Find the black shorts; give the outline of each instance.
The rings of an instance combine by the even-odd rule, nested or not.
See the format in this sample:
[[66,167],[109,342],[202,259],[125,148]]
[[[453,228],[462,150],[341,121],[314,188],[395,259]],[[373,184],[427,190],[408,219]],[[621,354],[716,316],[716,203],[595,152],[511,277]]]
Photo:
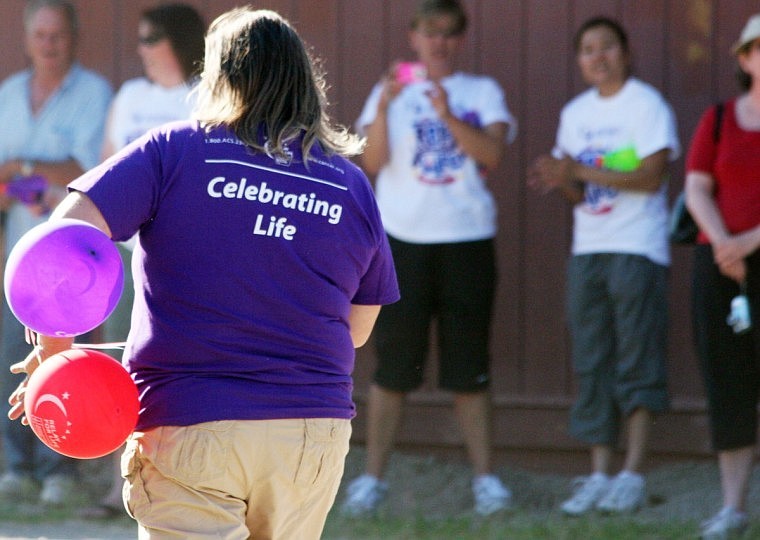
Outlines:
[[412,244],[389,238],[395,264],[401,295],[400,302],[383,307],[373,333],[378,355],[378,366],[373,380],[380,386],[390,390],[405,392],[418,388],[422,384],[425,362],[429,351],[431,324],[435,320],[439,358],[439,387],[456,392],[475,392],[484,390],[489,385],[489,338],[496,279],[494,244],[491,239],[471,242],[434,244]]

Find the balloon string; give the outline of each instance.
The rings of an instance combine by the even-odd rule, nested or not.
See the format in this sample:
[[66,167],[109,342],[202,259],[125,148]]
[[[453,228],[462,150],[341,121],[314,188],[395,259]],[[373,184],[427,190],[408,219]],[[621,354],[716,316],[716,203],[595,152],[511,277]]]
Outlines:
[[105,350],[109,349],[118,350],[124,350],[126,342],[109,342],[111,343],[90,344],[78,343],[74,343],[71,348],[78,349],[86,349]]

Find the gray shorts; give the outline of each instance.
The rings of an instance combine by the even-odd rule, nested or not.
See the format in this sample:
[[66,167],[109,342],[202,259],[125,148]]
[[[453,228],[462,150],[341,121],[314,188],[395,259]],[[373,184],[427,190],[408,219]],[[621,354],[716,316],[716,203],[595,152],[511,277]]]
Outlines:
[[588,444],[616,445],[621,419],[640,407],[655,413],[668,409],[666,366],[667,332],[667,268],[638,255],[602,253],[572,256],[568,264],[567,278],[567,311],[572,343],[573,366],[577,380],[578,396],[571,412],[570,433]]

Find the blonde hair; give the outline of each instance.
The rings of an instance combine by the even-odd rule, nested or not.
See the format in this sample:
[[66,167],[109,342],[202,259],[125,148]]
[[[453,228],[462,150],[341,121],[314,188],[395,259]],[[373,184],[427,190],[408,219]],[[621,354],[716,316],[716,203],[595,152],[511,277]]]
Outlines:
[[348,156],[360,153],[364,144],[363,139],[349,133],[345,127],[333,126],[325,110],[327,106],[326,89],[323,73],[312,59],[299,36],[289,23],[275,12],[244,7],[234,9],[220,16],[210,25],[206,38],[204,69],[197,89],[198,97],[195,117],[207,129],[225,125],[250,147],[280,157],[288,157],[285,142],[303,133],[302,147],[305,163],[314,144],[319,143],[324,151]]

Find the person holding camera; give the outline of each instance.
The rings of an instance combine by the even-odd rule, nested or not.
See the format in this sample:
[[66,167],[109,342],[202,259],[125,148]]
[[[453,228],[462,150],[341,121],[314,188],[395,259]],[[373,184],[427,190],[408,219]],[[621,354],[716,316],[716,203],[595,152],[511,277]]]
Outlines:
[[496,278],[496,267],[493,239],[496,233],[496,204],[488,186],[489,174],[501,163],[505,150],[508,126],[514,123],[501,89],[492,78],[455,71],[454,60],[463,43],[468,19],[460,2],[453,0],[425,0],[418,5],[409,32],[409,43],[417,57],[415,64],[394,64],[385,79],[374,87],[357,122],[357,129],[367,135],[367,146],[361,161],[368,174],[376,176],[376,193],[396,264],[402,300],[382,311],[375,331],[378,365],[369,392],[366,471],[349,485],[343,511],[351,516],[373,513],[386,494],[387,486],[382,477],[401,421],[405,396],[422,385],[425,358],[429,347],[431,323],[436,321],[439,357],[439,386],[453,393],[454,405],[474,472],[472,487],[476,512],[484,516],[509,507],[512,494],[492,472],[489,425],[489,333]]

